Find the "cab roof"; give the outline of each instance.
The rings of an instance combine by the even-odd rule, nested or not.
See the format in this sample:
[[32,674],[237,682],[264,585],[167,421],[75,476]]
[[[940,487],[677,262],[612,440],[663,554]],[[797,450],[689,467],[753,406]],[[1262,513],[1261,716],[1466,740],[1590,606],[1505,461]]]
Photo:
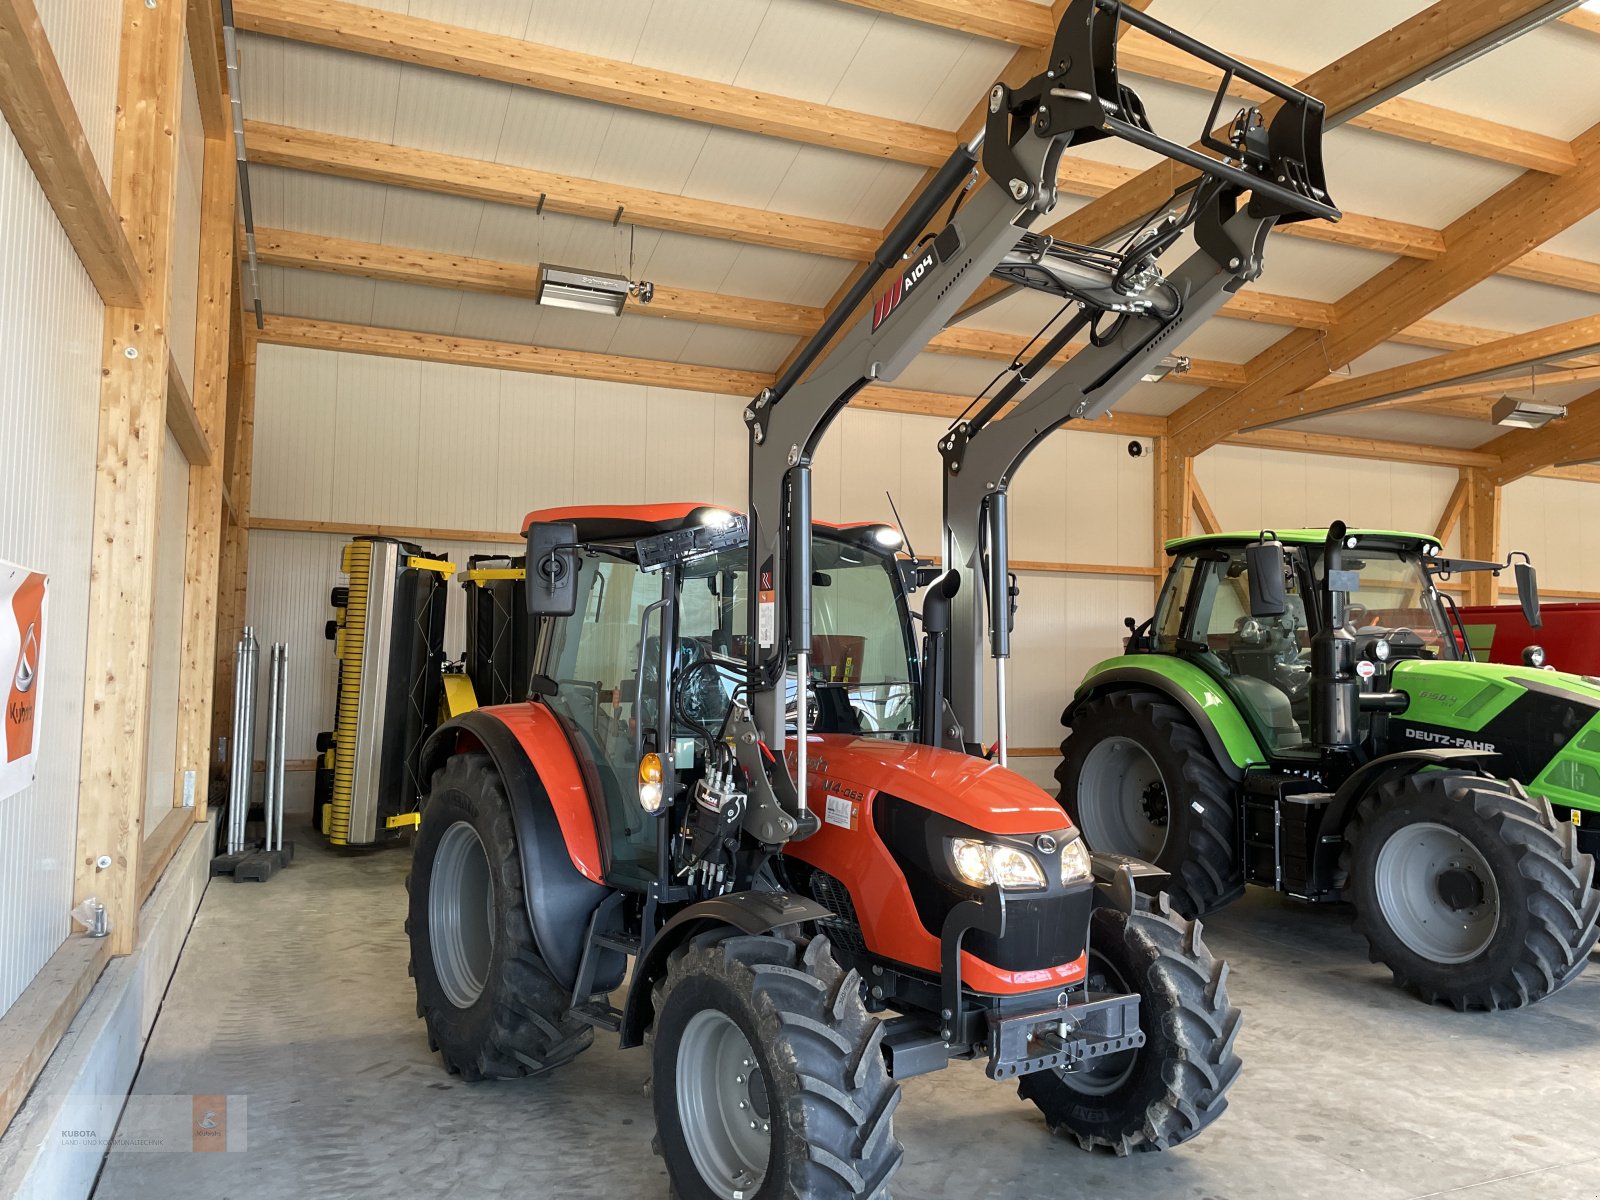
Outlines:
[[[579,505],[529,511],[522,522],[523,534],[533,522],[570,522],[576,526],[579,540],[597,542],[617,538],[638,538],[671,531],[700,523],[702,513],[711,511],[739,512],[722,506],[701,502],[672,502],[668,503],[621,505]],[[842,523],[814,521],[813,526],[843,532],[880,527],[888,523],[862,521]]]
[[[1169,540],[1164,545],[1170,554],[1200,546],[1228,546],[1249,544],[1260,540],[1262,530],[1250,530],[1204,534]],[[1354,528],[1347,531],[1347,536],[1362,538],[1374,537],[1424,545],[1436,544],[1436,539],[1430,534],[1390,530]],[[1280,541],[1288,545],[1321,545],[1327,540],[1327,527],[1272,530]]]

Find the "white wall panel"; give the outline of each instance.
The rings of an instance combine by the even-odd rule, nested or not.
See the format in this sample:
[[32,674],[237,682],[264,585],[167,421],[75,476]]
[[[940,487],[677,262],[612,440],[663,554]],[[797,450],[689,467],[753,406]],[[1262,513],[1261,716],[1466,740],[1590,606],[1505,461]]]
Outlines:
[[35,6],[64,78],[95,161],[109,185],[112,167],[115,125],[116,88],[121,40],[121,5],[110,0],[35,0]]
[[[49,573],[50,609],[40,691],[42,742],[34,785],[0,802],[0,1014],[7,1010],[68,932],[73,876],[87,616],[89,552],[92,524],[103,308],[6,124],[0,121],[0,362],[0,476],[8,499],[0,508],[0,558]],[[52,35],[60,33],[64,6],[45,5]],[[100,28],[95,17],[80,11],[74,33]],[[97,81],[76,74],[79,103]],[[115,76],[115,23],[106,35],[113,43],[108,75]]]
[[[151,679],[149,703],[149,733],[143,829],[147,838],[173,806],[174,801],[182,635],[189,467],[174,434],[166,432],[162,469],[155,584]],[[205,780],[196,781],[203,790]]]
[[1502,493],[1500,548],[1502,554],[1512,550],[1526,551],[1538,569],[1541,590],[1600,591],[1600,487],[1584,482],[1530,476],[1508,485]]
[[[1338,518],[1353,526],[1397,529],[1427,533],[1434,530],[1459,476],[1453,467],[1221,446],[1207,451],[1196,460],[1196,477],[1224,529],[1325,526]],[[1454,550],[1460,537],[1454,533],[1445,548]]]
[[204,134],[192,64],[187,48],[183,56],[182,97],[178,135],[178,163],[173,232],[173,261],[169,283],[170,309],[168,328],[170,349],[181,377],[192,393],[194,389],[194,364],[198,292],[201,197],[204,166]]

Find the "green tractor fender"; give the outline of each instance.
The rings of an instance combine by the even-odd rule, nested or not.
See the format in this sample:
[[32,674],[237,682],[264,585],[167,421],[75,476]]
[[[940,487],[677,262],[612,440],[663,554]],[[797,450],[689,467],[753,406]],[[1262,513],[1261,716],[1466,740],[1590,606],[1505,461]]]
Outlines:
[[1164,655],[1141,654],[1117,656],[1090,669],[1062,716],[1063,726],[1070,726],[1078,709],[1089,701],[1118,691],[1152,691],[1163,695],[1183,709],[1201,732],[1220,768],[1236,782],[1249,768],[1266,764],[1268,759],[1235,700],[1203,669],[1182,659]]

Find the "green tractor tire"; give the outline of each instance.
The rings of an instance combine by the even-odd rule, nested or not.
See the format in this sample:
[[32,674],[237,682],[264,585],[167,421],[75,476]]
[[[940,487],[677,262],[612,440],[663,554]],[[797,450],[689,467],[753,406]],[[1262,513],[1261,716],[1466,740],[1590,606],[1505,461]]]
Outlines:
[[1577,850],[1576,828],[1557,819],[1545,799],[1531,796],[1521,784],[1457,771],[1431,770],[1388,781],[1363,798],[1347,830],[1343,867],[1349,876],[1345,894],[1355,904],[1358,929],[1367,937],[1372,959],[1390,968],[1396,983],[1432,1003],[1446,1003],[1460,1010],[1498,1010],[1525,1007],[1560,989],[1584,970],[1600,930],[1600,892],[1595,891],[1595,860]]
[[1185,712],[1163,696],[1149,691],[1117,691],[1091,699],[1075,711],[1056,773],[1060,802],[1092,848],[1135,856],[1163,868],[1170,877],[1158,882],[1180,914],[1192,918],[1217,909],[1242,894],[1244,884],[1235,848],[1236,788],[1219,767],[1206,742]]

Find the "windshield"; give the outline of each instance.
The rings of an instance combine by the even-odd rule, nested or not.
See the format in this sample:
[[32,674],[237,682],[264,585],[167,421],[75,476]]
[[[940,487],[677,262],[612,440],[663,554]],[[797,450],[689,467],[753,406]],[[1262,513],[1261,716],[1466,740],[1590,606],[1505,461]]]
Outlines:
[[1359,588],[1348,594],[1348,624],[1353,630],[1409,628],[1420,636],[1428,650],[1438,653],[1447,645],[1453,645],[1438,601],[1419,559],[1412,553],[1363,547],[1356,551],[1344,553],[1343,569],[1359,574]]
[[[913,733],[916,723],[914,650],[905,606],[891,560],[858,546],[819,534],[815,540],[812,606],[811,717],[813,731],[898,736]],[[740,546],[691,560],[681,566],[679,629],[680,716],[715,732],[737,685],[743,680],[748,654],[747,550]],[[697,662],[709,665],[685,670]]]

